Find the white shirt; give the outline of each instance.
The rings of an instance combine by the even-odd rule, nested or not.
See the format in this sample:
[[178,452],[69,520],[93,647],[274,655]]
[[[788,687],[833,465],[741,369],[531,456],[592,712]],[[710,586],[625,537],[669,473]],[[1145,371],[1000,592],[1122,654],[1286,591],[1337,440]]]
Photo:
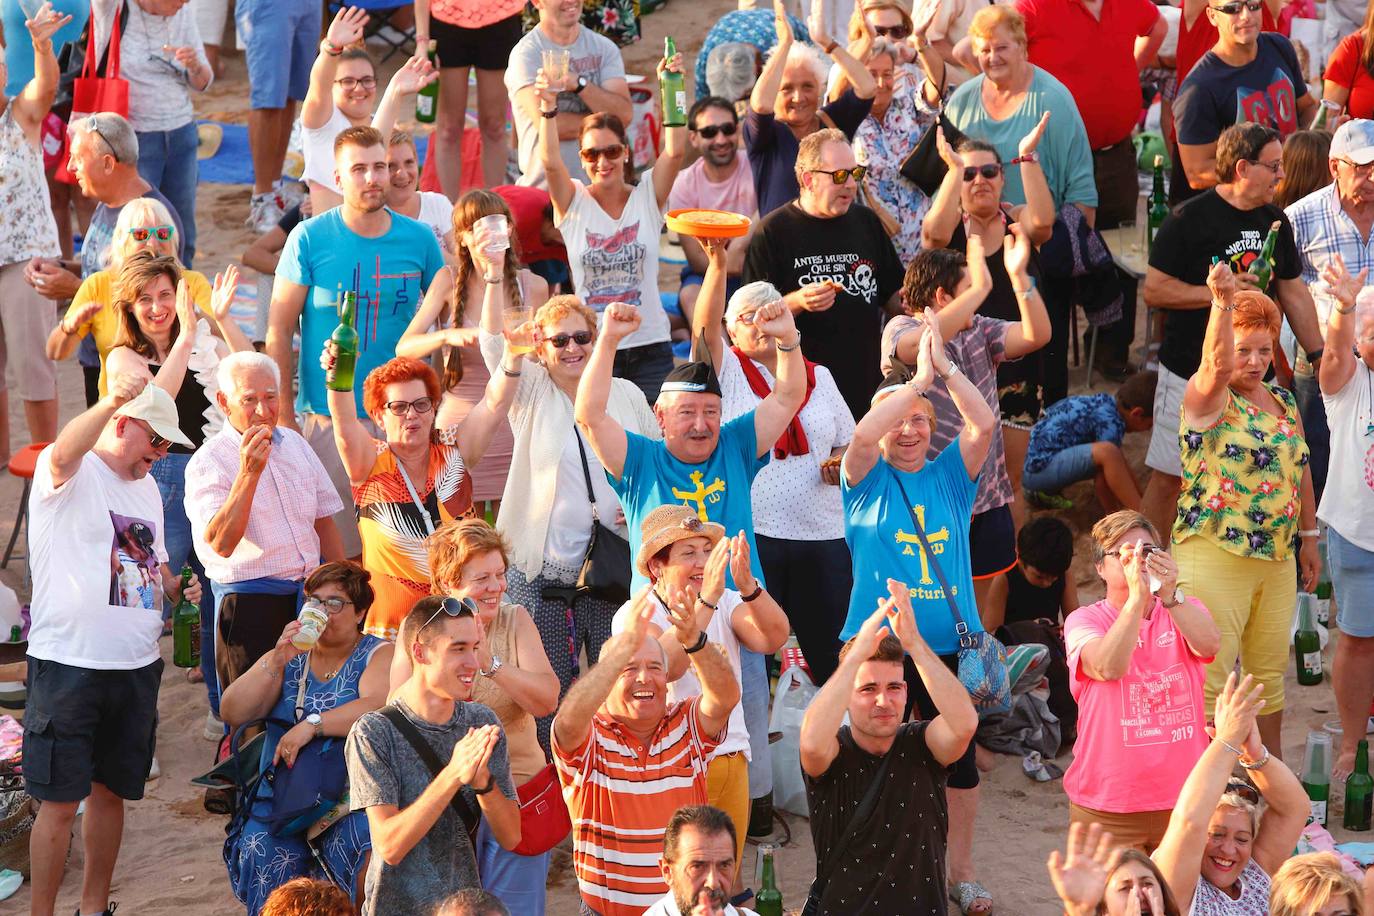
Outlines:
[[[732,589],[725,589],[706,629],[708,640],[721,646],[724,650],[737,682],[741,683],[740,644],[732,626],[733,616],[744,604],[739,593]],[[709,759],[741,751],[747,760],[751,759],[749,736],[745,723],[742,703],[737,703],[730,714],[726,737],[711,755]],[[691,664],[678,680],[669,683],[667,700],[670,704],[701,695],[701,685]],[[633,600],[622,605],[613,616],[612,635],[625,630]],[[659,600],[653,599],[654,615],[651,622],[665,632],[671,629],[671,623]]]
[[[670,891],[644,912],[641,916],[683,916]],[[726,916],[758,916],[754,911],[746,908],[737,908],[727,903],[723,911]]]
[[329,119],[324,126],[317,128],[307,128],[302,124],[301,135],[304,164],[302,178],[307,181],[313,181],[338,194],[334,176],[334,142],[339,133],[352,126],[352,122],[336,107],[332,112]]
[[1361,359],[1356,358],[1355,369],[1351,377],[1339,391],[1323,397],[1330,434],[1330,472],[1318,509],[1318,518],[1337,531],[1344,538],[1364,550],[1374,551],[1374,374]]
[[[563,569],[580,569],[591,537],[592,507],[586,498],[586,480],[578,445],[578,434],[575,430],[564,442],[558,465],[556,493],[567,498],[554,498],[543,552],[546,560]],[[598,520],[608,528],[625,534],[625,526],[615,524],[620,508],[619,499],[611,488],[599,459],[589,444],[584,443]]]
[[[833,449],[850,444],[856,424],[828,369],[818,365],[815,369],[816,386],[799,415],[810,447],[807,454],[778,459],[775,455],[754,479],[751,493],[755,535],[791,540],[819,541],[844,539],[844,516],[839,486],[823,483],[820,474],[820,463],[829,458]],[[763,400],[751,390],[737,356],[726,348],[718,374],[722,388],[722,422],[729,421],[757,407]],[[768,369],[753,361],[770,388],[776,383]]]
[[193,9],[184,6],[169,17],[146,12],[139,3],[130,1],[128,21],[120,36],[121,76],[129,82],[128,119],[136,130],[142,132],[171,131],[192,123],[195,115],[190,96],[191,88],[187,71],[163,46],[184,46],[194,48],[202,73],[209,68]]
[[431,227],[441,248],[446,254],[453,254],[452,246],[446,243],[446,236],[453,231],[452,220],[453,203],[441,192],[419,191],[420,207],[417,220]]
[[30,566],[33,576],[32,624],[28,652],[33,657],[81,668],[107,670],[135,670],[159,659],[158,641],[162,628],[161,564],[166,562],[161,495],[151,475],[134,481],[121,478],[94,451],[84,455],[75,474],[58,489],[53,486],[50,445],[37,458],[29,507]]

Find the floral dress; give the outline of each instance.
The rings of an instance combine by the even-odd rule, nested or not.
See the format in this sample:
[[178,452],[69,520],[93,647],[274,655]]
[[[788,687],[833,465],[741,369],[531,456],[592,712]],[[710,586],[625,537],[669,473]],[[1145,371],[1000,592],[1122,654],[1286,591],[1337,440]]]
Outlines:
[[909,263],[920,250],[922,221],[931,204],[930,198],[900,172],[901,165],[939,115],[937,109],[928,105],[922,90],[925,80],[924,72],[917,65],[907,64],[898,67],[893,97],[881,121],[871,114],[861,124],[854,136],[853,146],[857,161],[868,168],[864,187],[896,220],[899,230],[892,240],[903,265]]
[[1224,550],[1240,556],[1282,561],[1294,556],[1303,472],[1309,461],[1309,449],[1299,429],[1297,409],[1293,393],[1277,385],[1265,386],[1282,407],[1283,416],[1274,416],[1228,388],[1228,403],[1222,416],[1208,429],[1196,429],[1181,423],[1180,442],[1183,482],[1173,534],[1175,544],[1199,534]]

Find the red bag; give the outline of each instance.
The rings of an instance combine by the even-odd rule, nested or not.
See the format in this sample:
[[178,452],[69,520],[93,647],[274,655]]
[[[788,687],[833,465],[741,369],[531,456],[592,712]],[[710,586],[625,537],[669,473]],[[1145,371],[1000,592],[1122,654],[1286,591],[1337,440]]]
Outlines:
[[74,80],[72,91],[72,110],[68,120],[68,140],[64,146],[54,174],[55,180],[74,185],[78,181],[68,168],[70,139],[70,130],[88,115],[101,112],[112,112],[127,117],[129,109],[129,83],[120,77],[121,16],[117,13],[114,18],[108,52],[108,63],[105,76],[98,76],[93,22],[87,45],[82,75]]
[[521,841],[513,850],[517,855],[531,856],[543,854],[561,842],[571,831],[571,822],[554,765],[549,764],[516,790],[520,806]]

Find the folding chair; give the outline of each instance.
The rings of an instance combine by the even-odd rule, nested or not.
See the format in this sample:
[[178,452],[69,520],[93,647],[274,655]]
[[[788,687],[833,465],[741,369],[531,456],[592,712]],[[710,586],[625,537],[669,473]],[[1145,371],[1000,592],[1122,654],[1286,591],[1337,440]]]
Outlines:
[[[340,0],[330,0],[328,7],[330,18],[336,15],[340,9],[349,6],[361,8],[368,13],[369,19],[365,31],[365,40],[375,37],[385,43],[388,49],[379,62],[383,63],[396,53],[401,51],[407,58],[415,54],[415,32],[413,26],[401,33],[402,37],[399,43],[382,30],[384,26],[388,26],[391,15],[400,10],[411,6],[411,3],[399,3],[394,0],[351,0],[347,2]],[[389,31],[396,31],[394,26],[390,26]]]

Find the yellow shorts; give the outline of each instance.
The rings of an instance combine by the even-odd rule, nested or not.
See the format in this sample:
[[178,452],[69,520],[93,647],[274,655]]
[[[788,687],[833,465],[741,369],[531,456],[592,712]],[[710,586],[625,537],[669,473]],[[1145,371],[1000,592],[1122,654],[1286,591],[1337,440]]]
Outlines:
[[1289,664],[1291,643],[1290,634],[1297,593],[1295,559],[1279,561],[1239,556],[1224,550],[1203,537],[1193,536],[1173,545],[1172,552],[1179,568],[1179,587],[1188,595],[1198,598],[1210,612],[1220,631],[1221,645],[1215,659],[1206,669],[1205,698],[1208,717],[1212,715],[1215,699],[1239,659],[1242,672],[1250,674],[1263,684],[1264,714],[1279,712],[1284,706],[1284,676]]
[[750,815],[750,799],[748,781],[748,762],[742,752],[735,752],[715,757],[708,763],[707,788],[709,804],[726,812],[734,823],[736,836],[736,871],[741,861]]

